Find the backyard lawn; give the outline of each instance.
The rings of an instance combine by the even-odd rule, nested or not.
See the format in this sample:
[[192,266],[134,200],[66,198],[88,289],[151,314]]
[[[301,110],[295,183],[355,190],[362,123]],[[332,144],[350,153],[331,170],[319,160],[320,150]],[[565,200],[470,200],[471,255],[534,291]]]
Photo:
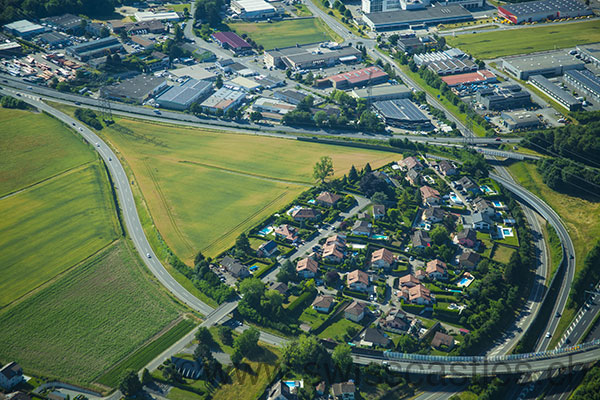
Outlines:
[[312,329],[315,329],[321,325],[325,321],[326,321],[330,314],[325,314],[317,312],[311,306],[307,307],[299,317],[299,321],[310,325]]
[[362,326],[343,317],[343,312],[337,316],[334,321],[317,336],[323,339],[329,338],[340,341],[344,341],[344,337],[349,328],[355,328],[356,332],[360,331],[362,328]]

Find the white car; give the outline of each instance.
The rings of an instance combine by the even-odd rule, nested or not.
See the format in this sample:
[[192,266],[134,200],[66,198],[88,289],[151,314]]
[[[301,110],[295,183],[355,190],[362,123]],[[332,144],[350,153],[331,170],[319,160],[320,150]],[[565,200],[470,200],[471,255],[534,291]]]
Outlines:
[[149,253],[146,254],[147,258],[151,258],[151,254]]
[[547,332],[545,336],[547,338],[551,338],[551,333],[549,332]]
[[95,146],[100,147],[100,144],[98,143],[95,144],[97,145]]

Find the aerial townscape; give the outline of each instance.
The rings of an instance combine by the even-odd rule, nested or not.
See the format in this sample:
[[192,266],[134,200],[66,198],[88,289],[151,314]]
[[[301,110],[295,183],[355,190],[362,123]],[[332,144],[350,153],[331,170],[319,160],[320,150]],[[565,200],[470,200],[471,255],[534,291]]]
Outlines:
[[600,0],[0,0],[0,400],[345,400],[600,399]]

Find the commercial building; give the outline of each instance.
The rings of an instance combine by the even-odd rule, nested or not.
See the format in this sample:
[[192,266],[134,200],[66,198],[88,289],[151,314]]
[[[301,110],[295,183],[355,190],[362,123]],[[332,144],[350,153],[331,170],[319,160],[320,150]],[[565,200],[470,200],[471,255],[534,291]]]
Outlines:
[[59,16],[55,16],[49,17],[42,19],[43,23],[51,27],[56,30],[67,33],[75,35],[81,35],[85,32],[85,28],[82,23],[83,18],[72,14],[67,13]]
[[469,73],[446,76],[442,77],[441,80],[451,87],[457,87],[467,85],[483,84],[497,82],[497,78],[495,74],[488,70],[483,69],[478,71]]
[[41,33],[45,32],[46,28],[41,25],[33,23],[27,20],[18,20],[20,21],[13,22],[9,24],[4,25],[4,30],[9,33],[13,35],[21,37],[26,39],[34,36]]
[[418,49],[422,49],[426,51],[436,45],[437,41],[433,37],[429,36],[424,36],[418,37],[413,34],[404,37],[402,36],[398,39],[397,48],[399,51],[411,54],[415,53]]
[[442,61],[449,61],[459,59],[464,61],[466,57],[465,53],[458,49],[452,48],[447,50],[427,53],[416,54],[413,59],[417,66],[429,65],[431,63]]
[[316,81],[316,86],[323,87],[332,86],[337,89],[344,89],[369,85],[374,85],[388,81],[389,77],[387,73],[377,66],[372,66],[362,69],[338,74],[321,79]]
[[562,89],[542,75],[534,75],[529,78],[529,82],[536,87],[545,93],[550,97],[568,110],[573,111],[580,110],[582,106],[581,102],[576,99],[576,98],[566,91]]
[[386,124],[409,129],[425,129],[431,127],[431,122],[409,99],[397,99],[395,100],[390,100],[375,102],[374,106],[378,113],[384,120]]
[[[366,14],[372,13],[396,11],[403,10],[413,10],[424,9],[430,5],[430,0],[362,0],[361,7],[362,12]],[[466,8],[480,8],[485,4],[485,0],[448,0],[446,1],[441,1],[437,4],[443,5],[458,4]]]
[[178,77],[188,77],[193,78],[198,80],[211,81],[216,81],[217,74],[199,65],[193,65],[186,67],[180,68],[170,71],[172,74]]
[[538,21],[577,17],[582,16],[593,15],[593,11],[582,2],[577,0],[538,0],[534,1],[506,5],[498,7],[498,15],[510,21],[515,24]]
[[278,99],[291,104],[296,105],[300,104],[303,99],[307,96],[307,94],[300,92],[292,90],[285,90],[281,91],[274,92],[273,96]]
[[477,91],[477,101],[483,105],[487,110],[496,111],[511,109],[522,108],[531,106],[531,97],[528,91],[523,91],[519,85],[511,84],[509,85],[497,86],[493,88],[484,88]]
[[589,71],[585,70],[581,71],[575,70],[567,71],[563,76],[563,82],[570,88],[576,91],[580,96],[584,96],[596,103],[596,102],[600,102],[600,78]]
[[231,9],[243,19],[258,19],[269,18],[277,15],[277,10],[275,7],[263,0],[231,0]]
[[582,60],[587,61],[600,68],[600,43],[593,43],[595,44],[583,45],[577,45],[577,49],[580,53]]
[[233,87],[237,87],[242,89],[247,92],[253,92],[257,90],[261,87],[260,83],[259,83],[252,79],[246,78],[242,76],[239,76],[225,83],[225,86]]
[[427,68],[441,76],[459,74],[473,72],[477,71],[478,67],[474,62],[469,59],[460,59],[452,57],[448,59],[443,60],[435,61],[428,63]]
[[504,58],[502,65],[503,69],[521,80],[527,80],[531,75],[557,76],[561,75],[566,71],[574,69],[584,69],[585,63],[564,51],[559,50],[531,55]]
[[512,131],[519,130],[524,130],[538,128],[541,124],[539,119],[535,113],[530,111],[511,111],[507,112],[502,112],[501,117],[505,126]]
[[52,48],[67,45],[71,43],[70,38],[64,34],[56,32],[46,32],[39,36],[39,41],[44,44]]
[[201,107],[207,110],[212,112],[216,112],[219,110],[226,111],[231,108],[239,106],[244,100],[246,96],[244,92],[223,87],[209,97],[203,102],[201,103]]
[[0,58],[17,56],[22,54],[22,46],[17,42],[10,40],[2,35],[0,35]]
[[127,102],[141,103],[151,97],[153,97],[159,94],[168,88],[165,78],[157,77],[153,75],[136,75],[138,76],[101,88],[100,92],[101,96],[105,98]]
[[351,46],[335,46],[331,48],[324,46],[313,46],[290,47],[279,49],[275,49],[265,52],[264,61],[266,66],[275,68],[308,69],[332,66],[341,62],[347,63],[360,61],[362,58],[362,53],[358,50]]
[[233,32],[217,32],[212,35],[212,38],[223,48],[232,50],[235,54],[242,54],[247,53],[252,51],[251,45],[242,38]]
[[206,81],[201,81],[191,78],[177,86],[173,86],[156,98],[156,102],[162,107],[170,109],[184,110],[190,107],[192,103],[204,98],[212,91],[212,82]]
[[289,112],[295,110],[296,106],[274,99],[264,97],[260,97],[252,106],[254,110],[261,112],[283,115]]
[[181,20],[181,15],[176,12],[157,12],[159,13],[151,12],[136,12],[134,15],[136,20],[139,22],[155,20],[162,21],[170,21],[175,22]]
[[151,33],[158,34],[165,32],[165,25],[161,21],[157,20],[149,20],[147,21],[137,22],[130,24],[125,28],[127,33],[130,35],[138,35]]
[[395,84],[385,83],[383,84],[375,85],[369,88],[357,88],[352,90],[350,94],[356,98],[362,98],[372,102],[388,100],[403,99],[410,98],[412,92],[408,87],[402,84]]
[[260,84],[263,89],[267,89],[268,90],[276,88],[285,86],[285,80],[269,75],[260,75],[253,78],[256,82]]
[[123,51],[123,47],[120,41],[115,37],[108,37],[81,43],[67,48],[66,53],[82,61],[85,61],[89,59],[116,53]]
[[363,16],[363,20],[372,30],[379,31],[383,30],[404,29],[414,27],[421,27],[425,25],[436,25],[442,23],[452,23],[473,20],[473,16],[467,9],[457,4],[447,5],[448,6],[438,5],[431,7],[417,10],[395,11],[367,13]]

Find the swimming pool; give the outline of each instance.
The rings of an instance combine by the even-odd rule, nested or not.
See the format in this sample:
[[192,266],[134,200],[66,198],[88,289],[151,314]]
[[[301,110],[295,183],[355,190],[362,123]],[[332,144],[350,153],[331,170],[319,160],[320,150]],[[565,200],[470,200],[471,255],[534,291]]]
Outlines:
[[490,193],[494,193],[494,191],[486,185],[481,185],[480,188],[483,192],[488,194]]
[[457,204],[463,205],[461,204],[463,204],[461,200],[455,195],[451,194],[449,197],[452,203]]
[[296,382],[294,381],[284,381],[285,384],[291,389],[296,387]]
[[388,238],[388,236],[382,235],[372,235],[372,238],[378,240],[387,240]]
[[269,234],[274,230],[272,226],[267,226],[259,231],[258,234],[262,236],[265,236]]
[[259,266],[257,265],[253,265],[253,266],[249,268],[249,271],[253,272],[259,269]]
[[[462,291],[460,290],[453,289],[449,289],[449,292],[458,293],[462,293]],[[460,281],[462,282],[463,280],[467,280],[468,282],[468,279],[466,278],[464,278]]]
[[492,201],[492,205],[497,208],[502,208],[503,206],[501,202],[499,201]]
[[[470,281],[468,278],[463,278],[459,281],[458,285],[463,286]],[[450,290],[453,291],[455,290]]]

